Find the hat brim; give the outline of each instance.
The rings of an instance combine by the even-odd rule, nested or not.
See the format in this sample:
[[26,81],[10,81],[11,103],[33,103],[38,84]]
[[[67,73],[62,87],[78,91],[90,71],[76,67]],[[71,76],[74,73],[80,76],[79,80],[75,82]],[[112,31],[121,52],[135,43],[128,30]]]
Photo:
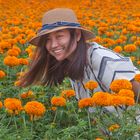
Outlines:
[[81,27],[74,27],[70,26],[72,27],[68,26],[70,27],[66,26],[62,26],[64,27],[58,27],[54,29],[41,31],[41,32],[34,37],[30,40],[29,41],[30,44],[37,46],[39,46],[39,41],[41,37],[49,33],[60,30],[69,28],[74,29],[80,29],[82,31],[85,38],[85,40],[89,40],[93,38],[95,38],[95,34],[92,32],[88,30]]

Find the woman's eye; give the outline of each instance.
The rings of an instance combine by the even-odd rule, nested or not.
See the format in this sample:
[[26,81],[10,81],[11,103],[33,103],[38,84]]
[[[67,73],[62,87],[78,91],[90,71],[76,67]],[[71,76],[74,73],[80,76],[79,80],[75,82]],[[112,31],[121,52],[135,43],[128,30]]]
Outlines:
[[63,35],[58,35],[57,38],[59,38],[63,37]]
[[46,38],[47,41],[51,40],[49,39],[51,38]]

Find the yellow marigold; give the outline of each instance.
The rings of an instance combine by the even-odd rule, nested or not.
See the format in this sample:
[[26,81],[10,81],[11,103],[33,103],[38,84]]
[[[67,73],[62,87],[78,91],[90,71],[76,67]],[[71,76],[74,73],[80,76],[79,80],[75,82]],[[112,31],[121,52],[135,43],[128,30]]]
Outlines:
[[121,46],[117,46],[112,50],[118,53],[121,53],[123,49],[122,48]]
[[4,100],[4,105],[7,110],[11,111],[15,114],[17,114],[23,109],[22,104],[20,100],[15,98],[8,98]]
[[19,80],[14,82],[14,86],[19,86],[20,85],[20,81]]
[[6,75],[4,71],[0,70],[0,78],[6,77],[4,76]]
[[127,97],[134,98],[134,92],[132,90],[126,89],[121,89],[118,94],[119,96],[123,96]]
[[132,56],[129,58],[133,61],[135,61],[137,59],[133,56]]
[[129,45],[124,46],[124,51],[130,53],[131,52],[135,52],[137,48],[136,45],[132,44],[127,44]]
[[131,90],[132,89],[132,85],[131,82],[125,79],[118,79],[114,80],[110,85],[110,88],[112,91],[117,93],[118,92],[122,89],[130,89]]
[[12,67],[12,66],[16,66],[19,65],[19,59],[17,57],[13,56],[8,56],[4,58],[4,64]]
[[136,80],[134,81],[140,82],[140,74],[136,74],[134,79]]
[[0,110],[3,106],[3,105],[1,101],[0,102]]
[[98,87],[98,83],[92,80],[91,80],[86,83],[84,85],[86,89],[93,90]]
[[66,106],[66,99],[62,97],[54,97],[56,96],[52,97],[51,102],[52,105],[55,106]]
[[75,96],[75,91],[73,90],[63,90],[61,94],[61,96],[65,98],[69,98],[73,96]]
[[108,131],[113,131],[121,127],[117,124],[115,124],[111,125],[108,129],[110,130]]
[[25,111],[29,116],[30,114],[31,120],[36,118],[33,117],[38,116],[39,117],[43,116],[46,110],[44,105],[41,103],[37,101],[30,101],[29,103],[28,101],[24,107]]
[[111,101],[111,94],[110,94],[106,92],[95,92],[92,97],[93,100],[95,105],[100,106],[109,106]]
[[79,99],[78,104],[79,108],[81,108],[93,106],[93,99],[91,98],[84,98],[80,100]]

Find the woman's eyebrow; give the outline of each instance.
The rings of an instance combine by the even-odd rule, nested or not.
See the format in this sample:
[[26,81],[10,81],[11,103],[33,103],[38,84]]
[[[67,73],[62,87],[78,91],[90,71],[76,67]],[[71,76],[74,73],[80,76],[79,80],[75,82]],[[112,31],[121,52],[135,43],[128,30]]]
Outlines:
[[64,31],[63,30],[60,30],[56,31],[56,33],[60,33]]

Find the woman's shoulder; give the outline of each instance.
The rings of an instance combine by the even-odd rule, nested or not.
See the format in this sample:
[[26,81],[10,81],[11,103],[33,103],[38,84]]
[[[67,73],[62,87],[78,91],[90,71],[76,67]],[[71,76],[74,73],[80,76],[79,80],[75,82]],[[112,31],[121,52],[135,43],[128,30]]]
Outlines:
[[122,57],[121,58],[123,57],[121,54],[117,53],[112,50],[102,46],[102,45],[99,44],[95,42],[91,42],[90,44],[90,48],[88,50],[88,56],[89,54],[91,59],[93,57],[91,56],[102,57],[106,57],[117,58],[120,57],[118,58]]

